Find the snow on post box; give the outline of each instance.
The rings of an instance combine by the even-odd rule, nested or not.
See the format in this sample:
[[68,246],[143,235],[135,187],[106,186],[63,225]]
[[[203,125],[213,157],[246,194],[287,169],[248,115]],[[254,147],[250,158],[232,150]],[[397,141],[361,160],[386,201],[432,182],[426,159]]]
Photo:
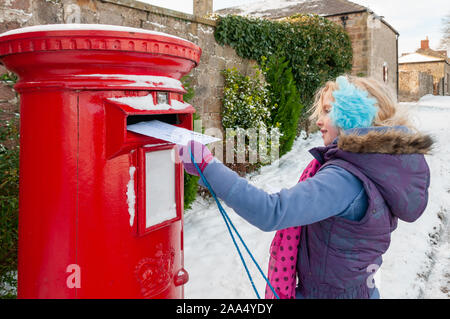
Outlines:
[[20,93],[21,132],[20,137],[21,155],[20,174],[18,298],[184,298],[183,285],[189,279],[183,263],[183,168],[173,159],[177,154],[175,144],[128,131],[126,126],[153,119],[191,130],[193,107],[183,101],[184,89],[179,79],[199,63],[201,49],[193,43],[171,35],[140,29],[105,25],[67,24],[27,27],[0,34],[0,62],[20,77],[14,88]]
[[[195,110],[192,106],[180,100],[180,94],[158,90],[144,96],[127,96],[115,98],[108,98],[105,102],[105,115],[109,127],[106,127],[106,156],[109,157],[136,149],[136,144],[146,144],[142,147],[137,148],[136,165],[140,174],[137,180],[137,206],[139,213],[137,217],[137,228],[139,235],[144,235],[181,218],[183,202],[181,193],[183,185],[183,172],[180,162],[177,158],[176,146],[163,140],[152,138],[127,130],[129,125],[154,120],[162,121],[183,128],[192,129],[192,114]],[[160,89],[163,84],[165,89],[181,87],[169,79],[170,84],[164,83],[168,80],[159,76],[153,81],[159,81]],[[134,207],[130,207],[130,226],[134,221]],[[130,189],[129,197],[134,195]],[[129,198],[129,203],[135,200]],[[123,134],[116,134],[118,130]]]

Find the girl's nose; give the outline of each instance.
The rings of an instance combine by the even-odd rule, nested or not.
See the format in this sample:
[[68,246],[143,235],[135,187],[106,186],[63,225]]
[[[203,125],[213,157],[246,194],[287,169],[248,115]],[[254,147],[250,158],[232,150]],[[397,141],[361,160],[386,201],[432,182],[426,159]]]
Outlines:
[[316,122],[316,125],[320,127],[324,126],[323,125],[323,122],[321,117],[320,116]]

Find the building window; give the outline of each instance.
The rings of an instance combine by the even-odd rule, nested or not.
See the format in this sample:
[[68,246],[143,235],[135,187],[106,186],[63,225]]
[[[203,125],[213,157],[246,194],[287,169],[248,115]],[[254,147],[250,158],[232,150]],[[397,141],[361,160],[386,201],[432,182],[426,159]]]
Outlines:
[[386,62],[384,62],[383,65],[383,81],[386,82],[388,81],[388,67]]

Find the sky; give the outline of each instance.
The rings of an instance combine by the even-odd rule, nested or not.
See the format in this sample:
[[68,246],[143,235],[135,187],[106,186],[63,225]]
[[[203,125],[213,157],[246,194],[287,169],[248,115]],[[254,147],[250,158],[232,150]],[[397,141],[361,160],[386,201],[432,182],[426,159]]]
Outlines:
[[[420,47],[420,40],[424,39],[428,36],[431,49],[438,49],[440,40],[442,36],[442,19],[445,15],[450,14],[450,0],[353,0],[352,2],[368,7],[374,11],[377,15],[384,17],[385,21],[400,33],[399,42],[399,54],[413,52]],[[193,1],[187,0],[139,0],[139,1],[170,9],[192,14],[193,10]],[[258,2],[258,0],[213,0],[213,10],[239,5],[245,3]]]

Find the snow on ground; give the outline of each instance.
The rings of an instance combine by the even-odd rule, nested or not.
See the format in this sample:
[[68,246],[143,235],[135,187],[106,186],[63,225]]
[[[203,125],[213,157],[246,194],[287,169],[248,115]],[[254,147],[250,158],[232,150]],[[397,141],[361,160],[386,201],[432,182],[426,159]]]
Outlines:
[[[402,105],[423,106],[430,106],[434,108],[439,107],[446,109],[450,108],[450,96],[433,96],[432,94],[428,94],[424,96],[417,102],[415,104],[414,102],[410,103],[401,103]],[[427,109],[422,109],[425,110]]]
[[[425,155],[431,171],[431,181],[428,206],[421,218],[414,223],[399,222],[397,230],[393,233],[391,246],[385,255],[383,264],[375,277],[382,298],[450,298],[450,245],[449,225],[447,221],[450,217],[450,147],[448,142],[450,114],[450,97],[425,96],[417,103],[402,103],[401,106],[409,108],[415,124],[421,131],[431,134],[437,141],[432,155]],[[190,280],[185,286],[185,298],[256,298],[252,288],[220,214],[213,200],[200,198],[195,201],[191,210],[186,213],[184,230],[185,260],[185,268],[189,271]],[[295,185],[302,171],[312,158],[308,151],[312,147],[322,145],[322,138],[316,133],[305,140],[302,136],[296,140],[292,150],[277,162],[269,166],[262,168],[260,172],[250,174],[246,177],[252,184],[269,192],[275,192]],[[268,252],[274,232],[265,233],[252,226],[224,205],[225,209],[265,273],[267,272]],[[250,270],[260,295],[264,296],[265,283],[255,267],[250,266]],[[248,257],[247,264],[252,264]]]
[[[223,220],[214,201],[201,198],[195,201],[191,210],[185,214],[184,236],[185,250],[185,267],[189,273],[190,278],[185,287],[185,298],[255,298],[255,294],[248,279],[237,252],[229,235]],[[317,133],[306,140],[300,138],[295,141],[293,149],[276,163],[262,168],[260,174],[250,174],[246,177],[252,184],[261,188],[270,193],[277,192],[284,188],[292,187],[296,184],[303,170],[312,158],[306,154],[308,149],[320,144],[322,139]],[[251,225],[239,216],[230,208],[221,203],[262,269],[266,274],[268,262],[268,251],[275,232],[264,232]],[[248,257],[246,261],[260,295],[264,297],[265,282]]]
[[[438,256],[435,243],[444,232],[448,232],[448,224],[443,223],[442,218],[450,215],[450,148],[448,144],[450,112],[450,100],[446,97],[425,96],[417,103],[402,103],[401,106],[410,108],[413,121],[420,130],[430,134],[437,140],[432,155],[425,155],[431,172],[431,182],[429,190],[429,200],[427,208],[422,217],[414,223],[407,223],[399,221],[398,229],[393,233],[391,246],[384,256],[384,263],[380,269],[380,278],[379,285],[382,298],[449,298],[444,293],[430,294],[430,275],[433,269],[440,264],[449,262]],[[450,286],[442,277],[442,282],[433,282],[434,286]],[[443,108],[446,102],[449,108]],[[443,259],[436,262],[438,258]]]

